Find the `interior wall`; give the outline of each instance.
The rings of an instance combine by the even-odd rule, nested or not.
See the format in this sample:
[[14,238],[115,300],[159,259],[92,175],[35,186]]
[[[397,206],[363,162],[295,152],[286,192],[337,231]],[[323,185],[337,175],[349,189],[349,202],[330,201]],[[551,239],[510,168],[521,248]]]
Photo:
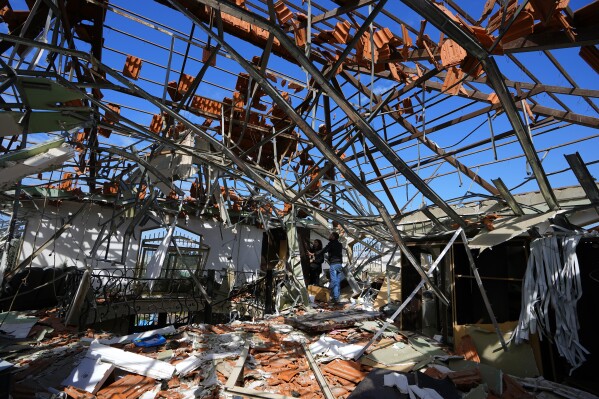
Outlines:
[[[121,263],[124,240],[124,233],[129,226],[130,219],[117,219],[116,223],[120,223],[108,242],[104,242],[97,250],[95,259],[89,259],[90,252],[100,233],[102,224],[110,221],[115,211],[112,207],[95,204],[84,204],[65,200],[59,207],[45,204],[41,201],[36,201],[37,208],[44,209],[43,217],[29,205],[24,210],[28,216],[19,258],[19,262],[23,261],[52,236],[81,206],[85,206],[84,210],[74,219],[72,227],[66,231],[36,257],[32,263],[32,267],[60,267],[64,265],[82,268],[87,264],[101,268],[126,268],[129,274],[133,275],[137,261],[138,253],[142,231],[160,227],[151,221],[142,227],[136,226],[134,234],[130,238],[125,264]],[[231,228],[224,228],[220,222],[202,220],[192,216],[186,224],[180,220],[181,227],[203,236],[204,243],[210,247],[210,252],[205,266],[206,270],[232,269],[239,272],[243,271],[252,272],[260,268],[261,253],[263,230],[253,226],[237,225]]]
[[[32,267],[60,267],[64,265],[82,268],[86,266],[86,258],[90,257],[90,252],[100,233],[102,224],[110,221],[114,211],[112,207],[106,207],[95,204],[64,201],[58,207],[46,204],[40,199],[36,204],[38,209],[42,209],[42,215],[37,211],[33,211],[31,204],[27,206],[30,215],[28,216],[19,258],[20,263],[24,260],[43,244],[74,214],[83,206],[83,211],[72,221],[72,226],[56,239],[33,260]],[[120,264],[124,240],[123,233],[129,225],[129,219],[123,219],[121,224],[113,233],[109,241],[105,241],[97,250],[95,260],[87,259],[89,263],[95,265],[97,259],[105,259],[118,262],[117,268],[125,266],[130,271],[135,267],[138,244],[137,240],[131,240],[129,247],[129,256],[124,265]],[[121,221],[117,219],[117,224]],[[139,232],[135,235],[139,237]]]
[[[527,241],[515,239],[498,245],[482,252],[473,251],[474,259],[490,303],[498,322],[504,322],[518,320],[521,308],[522,280],[526,269],[529,251]],[[462,244],[456,244],[452,247],[454,259],[455,305],[456,324],[461,324],[491,323],[478,286],[471,270],[466,252]]]

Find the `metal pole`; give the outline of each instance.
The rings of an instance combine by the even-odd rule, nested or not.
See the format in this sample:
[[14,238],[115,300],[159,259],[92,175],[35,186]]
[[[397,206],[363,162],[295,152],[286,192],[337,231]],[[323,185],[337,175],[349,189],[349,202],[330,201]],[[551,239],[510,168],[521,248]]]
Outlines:
[[461,231],[461,236],[468,258],[471,269],[474,275],[482,297],[486,308],[493,325],[497,333],[500,342],[504,351],[508,351],[506,343],[503,337],[503,334],[500,329],[483,286],[483,284],[478,271],[472,254],[468,245],[468,241],[464,231]]

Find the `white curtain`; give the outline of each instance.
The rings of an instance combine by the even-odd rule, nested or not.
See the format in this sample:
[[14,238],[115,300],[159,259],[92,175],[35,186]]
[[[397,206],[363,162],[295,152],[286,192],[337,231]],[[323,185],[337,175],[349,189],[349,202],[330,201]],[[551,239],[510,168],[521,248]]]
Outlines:
[[165,236],[154,254],[146,266],[146,270],[145,279],[152,279],[147,283],[151,292],[156,278],[160,276],[162,268],[167,256],[172,237],[176,227],[176,216],[173,222],[170,226]]

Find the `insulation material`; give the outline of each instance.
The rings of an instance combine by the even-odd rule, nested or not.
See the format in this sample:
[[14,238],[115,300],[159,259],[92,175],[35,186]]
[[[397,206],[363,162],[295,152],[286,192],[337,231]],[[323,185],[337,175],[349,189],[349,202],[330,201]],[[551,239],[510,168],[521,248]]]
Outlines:
[[519,322],[511,338],[517,343],[529,339],[531,334],[539,333],[540,337],[546,336],[553,340],[561,356],[565,358],[572,367],[570,373],[584,363],[589,352],[582,346],[578,334],[579,327],[577,309],[577,303],[582,295],[582,290],[580,272],[576,251],[577,245],[581,238],[580,234],[562,237],[553,236],[541,238],[533,241],[530,246],[531,251],[524,279],[522,291],[522,304]]
[[309,348],[311,352],[314,356],[323,356],[327,358],[327,360],[337,358],[353,359],[356,354],[362,349],[361,345],[343,343],[333,338],[327,337],[324,334],[319,340],[311,344]]
[[176,218],[174,218],[173,222],[169,228],[167,233],[160,244],[156,251],[148,263],[146,268],[146,272],[144,278],[151,279],[148,283],[149,290],[152,290],[155,280],[153,280],[159,277],[168,252],[172,237],[176,227]]
[[103,361],[117,365],[121,369],[134,373],[157,379],[170,379],[176,370],[174,366],[168,363],[145,356],[96,343],[91,343],[90,347],[86,356],[91,357],[99,358]]

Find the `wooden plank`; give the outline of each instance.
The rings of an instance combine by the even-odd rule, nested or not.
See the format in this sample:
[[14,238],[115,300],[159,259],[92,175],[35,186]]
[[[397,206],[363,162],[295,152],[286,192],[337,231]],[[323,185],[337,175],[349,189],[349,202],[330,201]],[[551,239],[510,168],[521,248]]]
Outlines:
[[234,387],[236,384],[243,370],[244,365],[249,352],[250,340],[248,339],[245,344],[243,348],[239,358],[236,363],[225,385],[225,389]]
[[294,398],[287,396],[274,393],[259,391],[243,387],[235,386],[241,375],[249,352],[250,344],[250,340],[248,339],[245,344],[239,357],[225,385],[225,392],[251,398],[266,399],[294,399]]
[[319,384],[326,399],[336,399],[329,387],[318,365],[315,361],[310,351],[309,347],[308,347],[302,342],[302,346],[306,354],[307,359],[311,369],[315,376]]

